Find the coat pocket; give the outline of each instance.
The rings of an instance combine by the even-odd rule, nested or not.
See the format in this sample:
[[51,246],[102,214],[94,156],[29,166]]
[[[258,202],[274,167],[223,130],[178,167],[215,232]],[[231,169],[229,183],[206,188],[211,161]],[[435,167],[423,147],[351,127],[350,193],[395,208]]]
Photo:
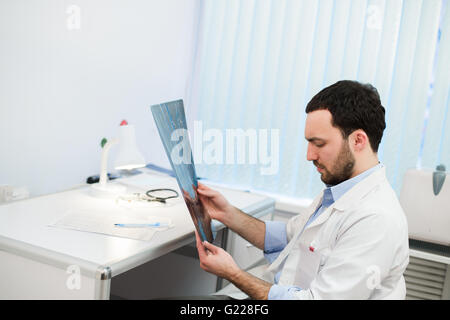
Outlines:
[[299,263],[294,283],[299,286],[303,289],[309,289],[310,284],[317,275],[319,270],[322,258],[321,253],[317,251],[311,246],[305,245],[301,245],[299,253]]

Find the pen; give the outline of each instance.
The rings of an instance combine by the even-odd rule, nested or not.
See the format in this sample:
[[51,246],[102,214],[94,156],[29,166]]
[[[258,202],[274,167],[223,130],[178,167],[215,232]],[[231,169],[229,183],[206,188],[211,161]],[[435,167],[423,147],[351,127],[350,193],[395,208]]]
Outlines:
[[170,225],[167,223],[163,223],[157,222],[155,223],[137,224],[122,224],[124,223],[114,224],[114,225],[118,227],[134,228],[153,227],[166,227]]

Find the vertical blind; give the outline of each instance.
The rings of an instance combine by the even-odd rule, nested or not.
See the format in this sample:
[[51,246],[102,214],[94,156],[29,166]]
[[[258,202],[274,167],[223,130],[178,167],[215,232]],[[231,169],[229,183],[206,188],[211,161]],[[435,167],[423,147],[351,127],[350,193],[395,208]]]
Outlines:
[[[312,97],[323,88],[343,79],[348,79],[373,84],[378,90],[386,110],[387,127],[379,150],[379,158],[386,167],[388,178],[396,191],[400,190],[402,178],[406,169],[419,166],[434,168],[440,162],[450,167],[450,129],[445,128],[450,124],[448,112],[450,80],[450,8],[446,0],[202,0],[196,55],[188,105],[193,119],[197,121],[197,136],[203,134],[203,154],[195,158],[199,176],[226,184],[298,198],[312,198],[325,187],[312,164],[306,160],[306,142],[304,138],[305,106]],[[275,174],[261,174],[261,162],[253,163],[247,158],[244,163],[226,162],[226,156],[210,149],[214,140],[222,139],[224,153],[228,129],[254,130],[260,143],[267,135],[268,145],[257,145],[270,155],[272,143],[279,141],[277,153],[279,164]]]

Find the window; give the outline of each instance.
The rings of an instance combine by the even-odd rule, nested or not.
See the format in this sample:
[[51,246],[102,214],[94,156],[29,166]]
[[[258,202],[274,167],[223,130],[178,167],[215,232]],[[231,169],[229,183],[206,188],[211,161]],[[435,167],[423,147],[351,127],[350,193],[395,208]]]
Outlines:
[[[434,168],[439,162],[450,166],[450,130],[446,129],[450,122],[448,113],[450,80],[450,8],[446,0],[253,0],[204,0],[202,4],[195,63],[188,106],[203,134],[203,157],[211,150],[211,144],[218,144],[217,139],[221,139],[224,147],[228,142],[227,129],[241,129],[247,142],[256,135],[259,144],[258,157],[271,155],[272,142],[279,138],[279,165],[275,174],[261,174],[261,162],[253,163],[247,159],[244,164],[227,162],[225,154],[212,154],[208,162],[196,159],[199,176],[231,185],[298,198],[312,198],[325,187],[313,165],[306,160],[306,142],[304,138],[305,106],[312,96],[325,87],[339,80],[348,79],[373,84],[379,91],[386,114],[387,127],[379,151],[379,158],[386,166],[388,178],[396,191],[400,191],[402,177],[407,168],[419,166]],[[249,156],[251,147],[237,144],[235,151],[246,149]],[[259,143],[266,138],[267,144]]]

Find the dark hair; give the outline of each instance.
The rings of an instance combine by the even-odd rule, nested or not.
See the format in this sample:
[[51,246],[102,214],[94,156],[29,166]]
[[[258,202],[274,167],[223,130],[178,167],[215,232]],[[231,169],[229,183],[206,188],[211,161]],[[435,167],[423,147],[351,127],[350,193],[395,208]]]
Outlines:
[[385,109],[381,104],[380,97],[376,88],[369,84],[362,84],[356,81],[342,80],[322,90],[312,98],[306,107],[306,113],[318,110],[328,110],[332,116],[332,125],[340,129],[344,138],[347,139],[350,134],[357,129],[361,129],[367,134],[372,150],[376,152],[381,141],[384,129],[386,128],[385,117]]

